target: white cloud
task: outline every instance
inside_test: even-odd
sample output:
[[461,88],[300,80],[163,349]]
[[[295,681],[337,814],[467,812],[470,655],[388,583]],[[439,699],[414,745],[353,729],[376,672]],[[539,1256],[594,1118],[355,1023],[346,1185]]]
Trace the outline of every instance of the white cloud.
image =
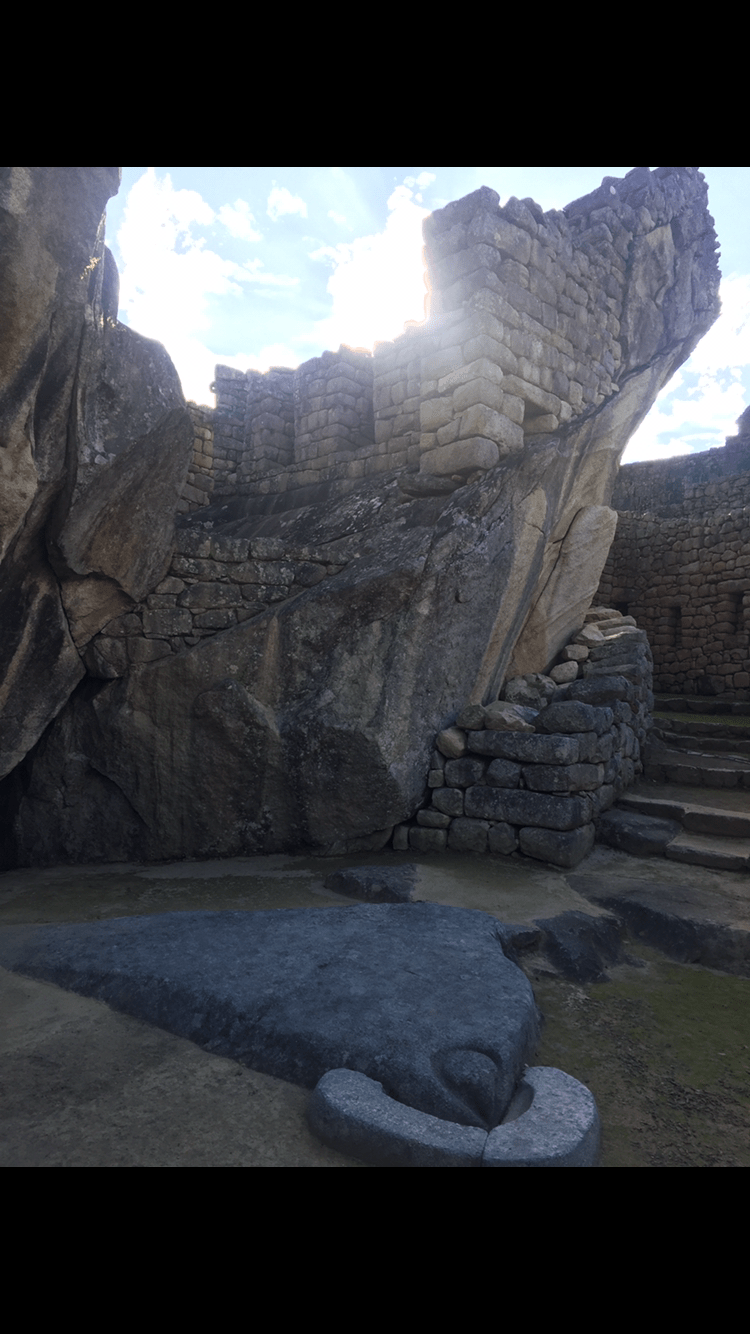
[[627,447],[623,460],[627,463],[661,457],[670,457],[722,445],[726,437],[735,433],[735,423],[750,398],[750,275],[734,275],[721,283],[722,312],[718,320],[698,346],[693,355],[662,392],[646,420]]
[[370,347],[375,341],[392,339],[402,333],[405,321],[423,321],[425,294],[422,259],[422,221],[429,211],[419,206],[414,196],[414,187],[405,183],[394,190],[388,202],[389,215],[383,232],[334,246],[323,245],[310,258],[331,264],[333,271],[327,286],[333,302],[331,314],[316,326],[316,338],[327,347],[336,348],[343,342],[356,346]]
[[253,225],[255,220],[248,203],[239,198],[234,205],[223,205],[219,210],[218,217],[220,222],[228,229],[232,236],[250,242],[256,242],[262,240],[262,235]]
[[307,205],[299,196],[295,196],[285,187],[279,187],[274,184],[269,196],[267,210],[268,215],[273,221],[277,221],[281,216],[299,214],[302,218],[307,218]]
[[[422,172],[416,177],[409,177],[405,178],[404,184],[410,188],[420,192],[423,191],[438,178],[435,175],[427,172]],[[416,197],[418,202],[422,202],[422,196],[419,192]]]
[[286,287],[291,287],[299,285],[300,280],[297,276],[281,274],[275,274],[265,271],[262,260],[257,258],[251,261],[247,261],[243,266],[243,277],[248,281],[267,286]]
[[216,297],[239,296],[251,276],[242,266],[210,249],[197,230],[215,223],[217,215],[197,191],[175,190],[169,175],[159,179],[151,167],[131,189],[116,240],[120,258],[122,319],[141,333],[165,344],[179,371],[186,396],[205,401],[216,358],[201,336],[213,326],[209,305]]
[[348,222],[346,216],[339,213],[331,209],[328,213],[328,217],[332,219],[336,223],[340,225],[344,225]]

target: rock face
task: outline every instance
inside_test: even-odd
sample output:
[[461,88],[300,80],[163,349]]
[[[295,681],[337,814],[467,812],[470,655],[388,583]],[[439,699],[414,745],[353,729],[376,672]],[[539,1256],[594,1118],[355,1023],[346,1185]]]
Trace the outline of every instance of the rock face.
[[104,624],[151,590],[169,561],[176,507],[193,438],[178,378],[164,349],[117,323],[118,274],[105,246],[103,218],[107,200],[120,188],[118,167],[0,167],[0,623],[0,777],[14,769],[54,719],[86,673],[81,652]]
[[[330,851],[377,849],[423,805],[433,743],[467,704],[492,705],[507,678],[546,672],[581,625],[598,585],[616,523],[608,502],[622,451],[661,389],[718,315],[718,270],[705,184],[697,168],[639,168],[558,214],[481,190],[427,220],[425,232],[432,294],[432,317],[368,359],[349,353],[286,377],[270,373],[267,404],[260,384],[238,388],[238,426],[221,464],[252,480],[235,497],[217,471],[212,505],[183,517],[170,567],[170,505],[182,468],[179,406],[171,396],[139,404],[139,425],[125,408],[107,416],[97,405],[98,384],[113,383],[122,405],[136,372],[124,371],[114,332],[92,331],[91,407],[75,407],[77,447],[35,532],[39,579],[61,620],[43,614],[60,666],[54,688],[28,684],[23,709],[11,702],[7,773],[60,714],[5,786],[6,862],[207,856],[305,848]],[[108,546],[109,518],[117,505],[148,522],[149,536],[118,556]],[[16,596],[13,615],[21,655],[22,628],[40,621]],[[150,457],[163,456],[144,496],[139,487],[146,440]],[[82,673],[80,649],[92,676],[59,712]],[[102,483],[89,463],[103,438]],[[22,516],[29,480],[13,512]]]

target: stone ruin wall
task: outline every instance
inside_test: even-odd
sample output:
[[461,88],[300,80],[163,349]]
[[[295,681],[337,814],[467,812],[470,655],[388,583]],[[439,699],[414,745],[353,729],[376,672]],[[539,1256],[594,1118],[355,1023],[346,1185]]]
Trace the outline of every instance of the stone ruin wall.
[[89,673],[103,680],[125,675],[129,669],[188,650],[203,640],[250,619],[341,571],[345,565],[332,563],[330,553],[313,547],[292,548],[273,539],[258,538],[251,540],[187,529],[178,529],[168,574],[142,604],[110,622],[103,633],[96,637],[85,653]]
[[307,362],[296,371],[276,367],[265,374],[216,366],[216,409],[191,406],[197,442],[180,508],[191,513],[208,503],[238,497],[257,497],[260,510],[315,502],[324,483],[326,497],[349,494],[362,479],[397,469],[464,481],[598,405],[617,392],[619,377],[637,368],[658,345],[666,316],[655,303],[642,300],[637,279],[675,252],[671,222],[684,203],[680,180],[671,168],[660,169],[658,189],[648,169],[637,168],[623,181],[606,178],[592,206],[591,196],[561,212],[544,213],[533,201],[512,199],[502,208],[496,193],[486,187],[430,216],[425,223],[425,258],[430,286],[430,317],[390,343],[377,344],[373,354],[344,347]]
[[616,537],[602,576],[598,599],[633,615],[648,635],[654,657],[654,688],[659,692],[693,695],[730,695],[739,700],[750,700],[750,409],[740,420],[740,435],[722,448],[688,457],[629,465],[621,469],[612,503],[620,511]]
[[586,625],[560,654],[567,668],[553,679],[537,675],[519,679],[515,696],[535,705],[526,711],[525,730],[508,730],[508,707],[468,706],[458,717],[455,726],[438,735],[428,778],[429,797],[413,821],[394,830],[393,846],[397,851],[490,853],[509,855],[518,852],[566,868],[574,867],[593,849],[597,821],[643,771],[642,755],[651,726],[653,661],[647,637],[630,617],[596,607],[586,616]]

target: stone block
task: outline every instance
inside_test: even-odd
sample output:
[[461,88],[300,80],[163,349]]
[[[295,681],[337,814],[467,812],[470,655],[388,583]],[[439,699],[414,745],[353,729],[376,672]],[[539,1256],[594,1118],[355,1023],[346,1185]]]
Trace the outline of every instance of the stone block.
[[[480,438],[462,440],[433,450],[421,457],[421,471],[430,475],[450,476],[456,473],[481,470],[486,471],[497,465],[500,455],[497,443],[487,439]],[[523,433],[519,444],[523,445]]]
[[453,410],[457,415],[476,405],[481,405],[486,409],[500,414],[503,410],[504,393],[500,385],[488,379],[483,378],[468,382],[454,390],[452,398]]
[[520,787],[521,769],[520,765],[504,759],[495,759],[488,768],[486,776],[486,781],[489,785],[504,788],[516,788]]
[[501,822],[491,826],[488,838],[488,848],[491,853],[507,856],[512,855],[518,848],[519,844],[516,832],[510,825]]
[[595,731],[599,736],[608,731],[613,722],[612,710],[608,708],[599,708],[574,701],[551,704],[541,713],[537,722],[537,728],[546,733],[557,733],[565,735]]
[[461,414],[459,425],[461,439],[480,437],[494,441],[501,446],[512,448],[519,445],[517,426],[505,417],[503,413],[488,407],[483,402],[476,402]]
[[481,211],[474,216],[468,228],[468,236],[474,244],[481,243],[495,247],[502,256],[515,260],[523,266],[527,266],[531,256],[531,238],[527,232],[515,226],[497,214]]
[[441,853],[445,851],[447,844],[447,836],[445,830],[419,828],[410,828],[409,839],[410,848],[415,851],[423,853]]
[[570,689],[569,698],[580,702],[597,706],[612,706],[619,701],[626,701],[633,698],[634,692],[633,685],[624,677],[617,675],[604,675],[576,682]]
[[465,706],[459,714],[456,721],[458,727],[467,730],[481,730],[485,724],[485,708],[479,704],[470,704]]
[[422,403],[420,407],[420,426],[423,433],[437,432],[440,428],[453,421],[454,412],[451,398],[435,398]]
[[575,829],[590,822],[592,813],[591,800],[584,796],[556,796],[520,790],[496,789],[477,787],[467,791],[465,804],[466,814],[472,817],[493,819],[517,826],[539,826],[543,828],[565,831]]
[[501,387],[504,376],[504,370],[489,358],[479,358],[458,368],[439,380],[438,387],[441,394],[455,393],[458,388],[479,381],[490,383]]
[[589,824],[568,832],[541,828],[523,828],[519,830],[519,838],[520,850],[527,856],[568,869],[575,867],[591,852],[595,841],[595,829],[593,824]]
[[142,619],[144,635],[149,636],[167,638],[191,633],[192,627],[192,616],[188,610],[179,609],[152,611],[144,610]]
[[468,339],[463,346],[463,356],[468,363],[480,359],[486,359],[504,371],[515,372],[517,368],[517,358],[511,346],[488,334],[480,334]]
[[454,819],[464,815],[464,793],[462,789],[445,787],[432,792],[432,805],[437,811]]
[[200,583],[187,587],[178,597],[178,607],[196,611],[204,611],[213,609],[239,606],[242,602],[242,594],[239,588],[233,584],[217,583]]
[[561,685],[574,682],[577,678],[578,674],[578,664],[574,661],[568,661],[552,668],[549,674],[552,680]]
[[452,851],[468,852],[482,854],[487,851],[490,826],[485,820],[459,818],[452,820],[448,837],[448,846]]
[[507,821],[505,802],[505,790],[480,786],[476,786],[467,790],[465,797],[465,813],[471,820]]
[[442,447],[450,445],[458,439],[460,431],[460,423],[459,418],[451,421],[437,431],[437,446]]
[[444,775],[446,785],[450,787],[465,788],[482,782],[485,770],[485,762],[479,759],[465,758],[449,761],[445,767]]
[[528,733],[533,732],[538,709],[529,708],[518,704],[496,701],[485,709],[484,725],[488,730]]
[[394,830],[392,843],[394,851],[408,851],[409,845],[409,826],[405,825],[398,825]]
[[446,729],[439,734],[436,740],[436,747],[440,754],[449,759],[458,759],[464,757],[467,752],[467,737],[465,732],[456,727]]
[[417,817],[417,822],[420,827],[431,829],[447,829],[451,823],[451,817],[438,811],[426,809],[418,812]]
[[532,791],[563,794],[592,791],[601,786],[604,776],[604,766],[600,764],[579,763],[571,766],[559,765],[555,766],[537,765],[523,767],[523,777],[526,788]]

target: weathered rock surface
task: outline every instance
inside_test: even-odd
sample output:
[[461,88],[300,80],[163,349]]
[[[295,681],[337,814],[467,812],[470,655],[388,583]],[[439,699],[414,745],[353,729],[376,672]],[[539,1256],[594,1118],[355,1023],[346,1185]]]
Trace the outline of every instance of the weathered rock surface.
[[[416,476],[416,462],[354,481],[222,501],[183,520],[198,538],[272,542],[279,566],[273,586],[240,584],[227,568],[218,580],[240,591],[221,597],[207,571],[203,584],[212,607],[140,608],[139,652],[124,649],[121,610],[155,586],[166,568],[169,523],[164,501],[181,469],[179,409],[170,391],[145,400],[137,418],[75,403],[84,451],[59,478],[32,547],[54,600],[56,579],[64,591],[45,689],[11,666],[4,702],[12,730],[4,772],[20,761],[82,675],[78,650],[107,621],[107,637],[94,641],[85,661],[98,679],[84,684],[5,788],[6,862],[183,857],[301,848],[333,851],[378,849],[422,805],[435,735],[448,733],[465,703],[492,704],[507,677],[546,672],[583,621],[611,542],[614,518],[608,501],[622,450],[659,392],[718,314],[718,268],[704,181],[695,168],[640,169],[559,214],[546,215],[483,190],[434,217],[427,231],[435,284],[433,318],[393,352],[406,363],[421,436],[407,447],[419,455],[420,486],[401,485]],[[133,380],[103,329],[91,334],[98,358],[93,383],[112,383],[123,404]],[[20,662],[23,634],[41,619],[14,574],[5,612]],[[375,437],[386,448],[401,428],[397,402],[377,413],[395,369],[376,384]],[[109,515],[122,504],[146,541],[128,541],[121,561],[108,545]],[[312,586],[284,568],[284,553],[313,549],[326,570]],[[142,498],[140,460],[160,454],[152,508]],[[34,496],[27,459],[24,486],[10,517],[16,533]],[[412,845],[446,846],[444,828],[411,830]],[[89,468],[101,430],[110,490]],[[592,663],[592,671],[626,672],[619,659]],[[455,491],[436,485],[447,468]],[[71,421],[72,387],[60,422]]]
[[108,1002],[112,1006],[264,1072],[311,1089],[325,1073],[344,1065],[377,1081],[401,1104],[460,1125],[493,1130],[502,1120],[538,1041],[539,1019],[530,982],[504,954],[496,920],[483,913],[425,903],[269,912],[178,913],[68,926],[7,927],[0,931],[0,958],[5,967]]
[[176,505],[186,472],[193,436],[176,372],[163,348],[117,323],[118,274],[104,244],[104,209],[119,187],[118,167],[0,167],[0,624],[0,777],[10,772],[30,750],[86,673],[80,653],[102,626],[151,590],[169,562]]

